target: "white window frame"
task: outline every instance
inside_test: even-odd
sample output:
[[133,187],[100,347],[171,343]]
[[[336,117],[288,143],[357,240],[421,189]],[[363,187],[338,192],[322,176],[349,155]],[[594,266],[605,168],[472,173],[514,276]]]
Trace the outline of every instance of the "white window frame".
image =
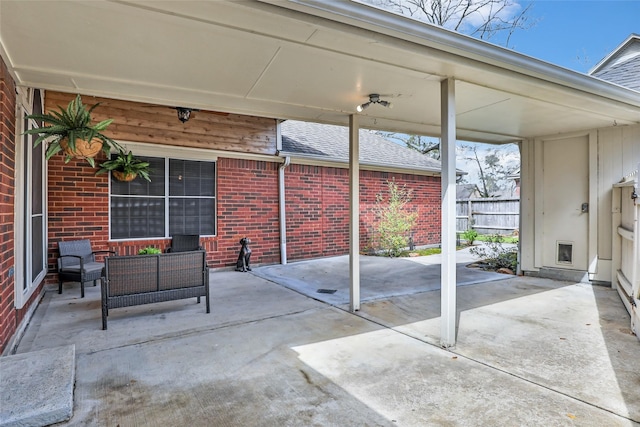
[[[215,203],[216,211],[214,213],[216,235],[207,235],[206,237],[216,237],[218,231],[217,216],[218,202],[217,197],[218,181],[217,183],[218,172],[218,155],[210,150],[149,144],[123,141],[117,141],[126,151],[131,150],[136,156],[164,158],[167,164],[168,169],[168,159],[211,162],[215,163]],[[169,204],[165,203],[165,236],[134,238],[112,238],[111,223],[111,199],[112,195],[111,186],[111,179],[109,179],[109,240],[114,242],[123,241],[141,241],[160,238],[169,238]],[[168,198],[169,192],[169,182],[165,179],[165,198]]]
[[[35,135],[23,135],[24,130],[25,116],[32,113],[35,89],[31,88],[18,88],[16,103],[16,130],[15,135],[16,143],[14,209],[14,260],[13,273],[10,269],[9,274],[15,274],[14,287],[14,303],[16,310],[24,307],[46,276],[48,259],[48,192],[47,181],[48,171],[44,146],[42,152],[42,174],[43,238],[43,269],[37,276],[32,278],[30,272],[25,275],[24,266],[31,266],[31,259],[32,251],[26,251],[26,244],[24,237],[30,231],[31,221],[25,221],[26,214],[30,212],[31,199],[24,194],[31,194],[31,175],[25,178],[25,160],[32,164],[31,156]],[[45,92],[40,90],[40,101],[44,112],[44,100]],[[30,124],[32,127],[35,122],[30,120]]]

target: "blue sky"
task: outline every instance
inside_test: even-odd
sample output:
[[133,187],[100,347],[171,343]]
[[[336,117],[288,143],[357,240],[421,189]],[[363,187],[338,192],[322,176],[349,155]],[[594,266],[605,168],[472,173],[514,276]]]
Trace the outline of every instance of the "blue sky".
[[566,68],[585,73],[619,45],[632,33],[640,34],[640,0],[628,0],[624,1],[612,0],[538,0],[533,2],[527,1],[519,1],[524,5],[534,3],[528,17],[537,23],[530,29],[517,31],[511,38],[510,47],[516,51]]

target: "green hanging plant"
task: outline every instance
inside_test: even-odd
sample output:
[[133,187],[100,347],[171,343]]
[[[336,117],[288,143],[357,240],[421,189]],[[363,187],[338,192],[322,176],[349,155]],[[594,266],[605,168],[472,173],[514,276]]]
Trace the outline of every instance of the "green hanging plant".
[[36,114],[28,115],[27,118],[43,122],[42,126],[24,131],[24,134],[39,135],[34,142],[34,147],[43,142],[48,143],[45,156],[48,161],[54,154],[64,151],[66,164],[73,158],[85,159],[92,167],[96,167],[94,157],[102,150],[107,156],[113,148],[120,151],[122,147],[115,141],[101,133],[113,122],[113,119],[108,119],[92,125],[91,113],[100,103],[96,104],[89,108],[83,104],[79,94],[64,108],[58,106],[59,110],[44,114]]
[[97,176],[111,171],[115,178],[121,181],[131,181],[138,176],[150,182],[151,180],[149,175],[150,169],[150,164],[135,157],[131,151],[126,152],[122,149],[110,159],[100,164],[100,168],[96,173]]

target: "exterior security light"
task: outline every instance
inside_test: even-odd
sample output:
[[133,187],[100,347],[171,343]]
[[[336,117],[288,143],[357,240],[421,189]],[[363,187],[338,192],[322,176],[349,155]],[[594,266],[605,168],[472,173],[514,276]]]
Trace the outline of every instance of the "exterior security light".
[[174,107],[177,111],[178,117],[179,120],[183,123],[187,122],[190,118],[191,113],[194,112],[201,111],[197,109],[188,108],[184,107]]
[[192,110],[189,108],[180,107],[176,107],[178,118],[182,123],[184,123],[188,121]]

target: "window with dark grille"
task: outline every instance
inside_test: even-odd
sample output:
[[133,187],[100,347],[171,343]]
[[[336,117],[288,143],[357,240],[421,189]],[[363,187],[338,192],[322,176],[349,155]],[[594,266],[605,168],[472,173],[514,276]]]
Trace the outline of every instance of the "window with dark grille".
[[215,235],[216,200],[215,175],[215,161],[198,161],[138,156],[142,159],[149,162],[151,170],[150,176],[151,182],[138,178],[130,182],[121,182],[111,177],[111,213],[110,218],[112,239],[169,237],[175,234]]

